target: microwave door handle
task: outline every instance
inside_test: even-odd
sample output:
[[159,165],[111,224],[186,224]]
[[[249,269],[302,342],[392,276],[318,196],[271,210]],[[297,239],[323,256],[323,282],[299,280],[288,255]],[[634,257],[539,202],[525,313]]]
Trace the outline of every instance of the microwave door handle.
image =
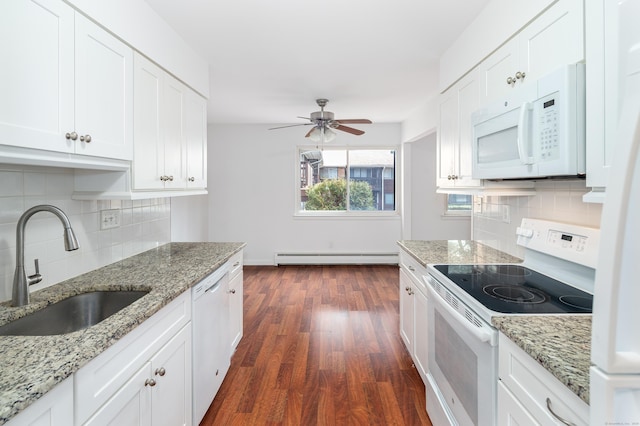
[[531,102],[524,102],[521,107],[518,121],[517,144],[519,157],[522,164],[534,164],[534,158],[527,155],[527,148],[530,146],[530,142],[527,137],[530,133],[531,120],[529,112],[531,111],[532,107]]

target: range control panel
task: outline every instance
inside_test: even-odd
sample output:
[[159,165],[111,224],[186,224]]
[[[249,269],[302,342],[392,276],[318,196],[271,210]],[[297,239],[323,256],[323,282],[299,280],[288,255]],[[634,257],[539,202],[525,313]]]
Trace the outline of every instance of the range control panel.
[[586,227],[578,225],[534,219],[524,218],[516,232],[518,245],[592,268],[596,268],[600,230],[596,228]]

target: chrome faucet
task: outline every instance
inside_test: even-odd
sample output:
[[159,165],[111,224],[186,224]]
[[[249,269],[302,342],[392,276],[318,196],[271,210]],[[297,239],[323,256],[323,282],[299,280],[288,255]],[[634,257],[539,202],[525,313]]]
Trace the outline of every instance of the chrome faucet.
[[69,219],[63,211],[57,207],[50,205],[39,205],[31,208],[24,212],[17,223],[16,234],[16,266],[14,275],[12,297],[12,306],[22,306],[29,303],[29,286],[37,283],[41,281],[42,277],[39,273],[39,263],[37,258],[35,261],[36,274],[27,276],[24,268],[24,240],[25,228],[28,221],[35,213],[43,211],[49,212],[57,216],[63,224],[64,230],[64,242],[66,251],[73,251],[79,248],[78,242],[71,226]]

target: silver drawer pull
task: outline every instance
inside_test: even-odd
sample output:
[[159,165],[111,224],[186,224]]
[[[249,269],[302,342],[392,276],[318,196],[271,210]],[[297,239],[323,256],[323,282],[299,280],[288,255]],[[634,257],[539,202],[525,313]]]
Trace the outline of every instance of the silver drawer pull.
[[413,272],[415,272],[415,268],[411,267],[413,266],[408,266],[408,269]]
[[150,386],[152,387],[156,385],[156,381],[153,379],[146,379],[144,385],[146,386]]
[[562,418],[562,417],[556,414],[551,407],[551,403],[550,398],[547,397],[546,400],[547,408],[550,413],[559,421],[565,425],[570,426],[576,426],[575,424]]

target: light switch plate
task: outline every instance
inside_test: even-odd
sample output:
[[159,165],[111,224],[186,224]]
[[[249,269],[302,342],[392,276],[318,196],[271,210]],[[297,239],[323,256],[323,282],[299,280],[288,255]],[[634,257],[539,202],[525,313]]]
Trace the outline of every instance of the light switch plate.
[[100,213],[100,229],[103,230],[115,228],[119,227],[121,224],[121,210],[102,210]]

